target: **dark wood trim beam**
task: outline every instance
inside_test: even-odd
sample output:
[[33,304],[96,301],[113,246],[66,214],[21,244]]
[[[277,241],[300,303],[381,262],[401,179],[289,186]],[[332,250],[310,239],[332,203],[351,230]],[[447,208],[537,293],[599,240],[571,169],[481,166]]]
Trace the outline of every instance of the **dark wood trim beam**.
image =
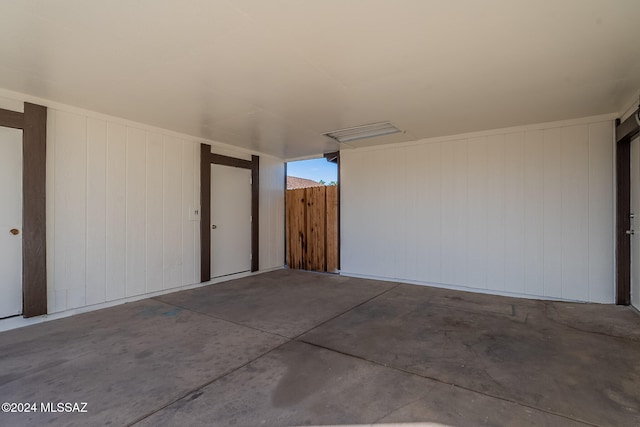
[[209,281],[211,278],[210,262],[211,258],[211,231],[210,233],[211,222],[211,146],[206,144],[201,144],[200,166],[201,170],[200,174],[201,178],[200,186],[201,190],[201,228],[200,232],[201,240],[201,282]]
[[23,317],[31,317],[46,314],[47,310],[46,240],[46,134],[47,108],[39,105],[24,103],[23,155]]
[[337,151],[335,152],[325,153],[323,156],[328,162],[337,164],[339,159],[339,151]]
[[284,237],[283,235],[284,244],[283,246],[284,250],[283,257],[284,261],[284,265],[289,266],[287,255],[288,251],[287,232],[287,201],[286,203],[287,197],[287,185],[288,163],[284,161],[284,168],[283,191],[283,209],[284,214],[283,223]]
[[251,228],[251,242],[252,248],[251,271],[254,272],[259,270],[259,157],[252,154],[251,169],[251,175],[252,183],[251,194],[252,192],[251,201],[251,213],[252,217]]
[[631,206],[630,173],[630,138],[626,138],[616,142],[616,304],[621,305],[630,305],[631,265],[631,241],[630,237],[627,233],[631,226],[630,213]]
[[23,130],[25,125],[24,120],[24,113],[8,110],[0,109],[0,126]]
[[[214,153],[210,153],[210,163],[215,164],[248,169],[252,169],[252,161],[230,157]],[[209,148],[210,151],[210,145]]]
[[622,123],[617,122],[616,129],[616,142],[628,139],[630,142],[640,131],[640,124],[638,121],[638,116],[640,109],[638,109]]

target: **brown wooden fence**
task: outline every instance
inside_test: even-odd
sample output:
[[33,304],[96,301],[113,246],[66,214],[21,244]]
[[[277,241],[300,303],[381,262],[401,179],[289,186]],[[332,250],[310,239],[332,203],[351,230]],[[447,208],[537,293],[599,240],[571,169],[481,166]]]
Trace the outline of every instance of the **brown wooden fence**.
[[328,272],[337,272],[338,268],[338,186],[320,186],[286,191],[287,255],[287,264],[289,268]]

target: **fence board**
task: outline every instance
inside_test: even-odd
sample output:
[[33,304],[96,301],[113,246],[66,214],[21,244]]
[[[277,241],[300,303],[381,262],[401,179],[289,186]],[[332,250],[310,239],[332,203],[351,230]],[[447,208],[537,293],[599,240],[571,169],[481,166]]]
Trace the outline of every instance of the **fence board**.
[[304,260],[303,256],[305,243],[304,239],[305,231],[305,206],[306,202],[305,193],[305,189],[299,189],[297,190],[290,190],[286,192],[287,248],[287,264],[290,268],[301,269],[305,268]]

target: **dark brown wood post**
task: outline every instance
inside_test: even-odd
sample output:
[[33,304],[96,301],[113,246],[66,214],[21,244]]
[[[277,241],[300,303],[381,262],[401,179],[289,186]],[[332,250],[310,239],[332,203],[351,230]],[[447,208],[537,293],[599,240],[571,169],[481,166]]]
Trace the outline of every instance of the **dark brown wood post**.
[[46,314],[47,310],[46,235],[46,134],[47,108],[39,105],[24,103],[23,157],[23,305],[23,317],[31,317]]
[[252,155],[251,167],[252,189],[251,211],[252,219],[251,241],[252,249],[251,271],[254,272],[259,270],[259,156]]
[[200,156],[201,178],[200,186],[201,190],[201,228],[200,232],[201,240],[201,282],[209,281],[211,278],[210,264],[211,254],[211,236],[210,232],[211,222],[211,203],[210,199],[211,195],[211,146],[206,144],[201,144]]

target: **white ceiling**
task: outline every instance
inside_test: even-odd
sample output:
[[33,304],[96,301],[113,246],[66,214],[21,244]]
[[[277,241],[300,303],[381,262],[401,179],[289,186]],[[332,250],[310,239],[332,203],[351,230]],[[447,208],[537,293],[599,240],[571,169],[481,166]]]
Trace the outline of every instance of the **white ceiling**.
[[337,150],[338,144],[320,134],[329,130],[389,120],[407,133],[358,142],[354,146],[401,141],[587,116],[620,111],[640,88],[640,0],[464,0],[81,0],[0,0],[0,87],[290,159]]

